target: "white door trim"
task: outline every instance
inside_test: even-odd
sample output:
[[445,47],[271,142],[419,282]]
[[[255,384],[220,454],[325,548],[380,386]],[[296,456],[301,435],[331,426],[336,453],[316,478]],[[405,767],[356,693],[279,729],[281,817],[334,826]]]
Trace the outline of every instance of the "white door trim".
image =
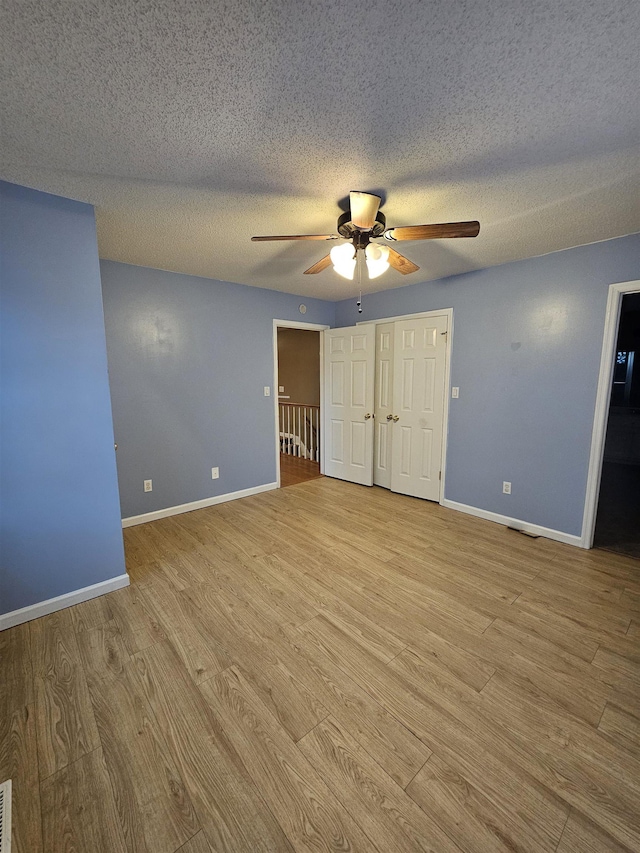
[[594,418],[581,539],[580,546],[587,549],[593,547],[593,542],[603,460],[613,368],[613,361],[617,339],[622,300],[623,296],[629,293],[640,292],[640,280],[612,284],[609,288],[604,327],[604,332]]
[[448,316],[448,331],[446,345],[444,387],[445,396],[443,418],[442,452],[441,467],[442,474],[440,488],[439,504],[444,506],[445,493],[449,411],[451,395],[450,384],[450,367],[454,325],[453,308],[442,309],[383,318],[379,318],[357,322],[356,325],[372,323],[376,325],[403,320],[408,320],[441,316]]
[[[277,336],[278,328],[290,328],[317,331],[321,332],[331,327],[327,325],[315,324],[296,321],[273,319],[273,374],[274,378],[273,385],[275,431],[276,473],[277,488],[281,487],[280,460],[279,411],[278,404],[278,359]],[[320,345],[319,360],[320,403],[319,422],[321,425],[324,409],[323,348],[323,335],[319,334]],[[324,473],[324,429],[320,429],[320,473]]]

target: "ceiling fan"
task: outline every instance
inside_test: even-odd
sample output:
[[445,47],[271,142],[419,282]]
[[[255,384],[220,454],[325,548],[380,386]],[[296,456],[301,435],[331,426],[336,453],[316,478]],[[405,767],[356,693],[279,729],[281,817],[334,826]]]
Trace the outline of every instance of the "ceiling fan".
[[[347,241],[333,247],[330,253],[305,270],[303,274],[318,274],[333,264],[335,271],[346,278],[353,279],[357,265],[366,265],[369,278],[375,278],[391,266],[405,276],[416,271],[420,268],[384,242],[478,236],[480,228],[478,221],[407,226],[387,229],[385,216],[379,209],[381,198],[373,194],[353,190],[350,194],[350,208],[337,219],[337,234],[313,235],[253,236],[252,241],[319,240],[331,241],[343,239]],[[373,242],[376,238],[386,241],[381,243]]]

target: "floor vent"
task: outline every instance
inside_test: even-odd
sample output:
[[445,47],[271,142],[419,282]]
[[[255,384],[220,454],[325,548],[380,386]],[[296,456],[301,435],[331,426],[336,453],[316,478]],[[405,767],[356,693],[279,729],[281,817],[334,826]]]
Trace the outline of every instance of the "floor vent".
[[10,853],[11,847],[11,796],[12,792],[10,779],[0,784],[0,853]]

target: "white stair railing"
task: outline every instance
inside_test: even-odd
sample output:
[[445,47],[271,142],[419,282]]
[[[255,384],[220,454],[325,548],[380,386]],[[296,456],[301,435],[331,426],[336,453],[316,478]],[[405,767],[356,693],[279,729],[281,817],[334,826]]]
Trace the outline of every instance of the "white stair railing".
[[319,417],[319,406],[279,402],[279,424],[281,453],[319,462],[319,436],[320,432]]

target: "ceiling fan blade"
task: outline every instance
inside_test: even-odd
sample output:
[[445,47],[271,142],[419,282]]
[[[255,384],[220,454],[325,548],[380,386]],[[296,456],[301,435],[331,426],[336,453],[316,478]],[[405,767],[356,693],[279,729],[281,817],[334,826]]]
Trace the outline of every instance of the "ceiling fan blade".
[[419,267],[404,256],[393,249],[389,247],[389,257],[388,255],[389,264],[396,270],[402,274],[405,275],[412,273],[420,269]]
[[316,274],[321,272],[328,267],[332,265],[332,263],[330,255],[327,255],[313,265],[311,267],[304,271],[304,274]]
[[251,237],[251,240],[255,242],[266,241],[280,241],[303,240],[331,240],[340,239],[338,235],[330,234],[332,235],[301,235],[255,236]]
[[384,233],[385,239],[393,241],[434,239],[464,237],[476,237],[480,230],[480,223],[476,221],[464,222],[408,226],[389,229]]
[[356,228],[366,231],[373,228],[381,201],[380,197],[368,193],[353,191],[350,194],[350,205],[351,221]]

